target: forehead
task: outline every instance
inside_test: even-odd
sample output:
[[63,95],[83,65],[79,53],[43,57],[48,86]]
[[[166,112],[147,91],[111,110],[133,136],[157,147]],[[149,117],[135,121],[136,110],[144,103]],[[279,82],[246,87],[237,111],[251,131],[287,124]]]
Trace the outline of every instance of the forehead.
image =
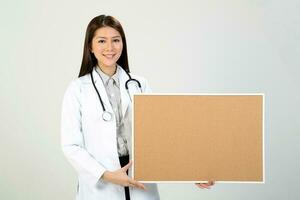
[[95,31],[94,36],[95,37],[108,37],[108,38],[117,36],[121,36],[119,32],[113,28],[111,27],[103,27],[99,28]]

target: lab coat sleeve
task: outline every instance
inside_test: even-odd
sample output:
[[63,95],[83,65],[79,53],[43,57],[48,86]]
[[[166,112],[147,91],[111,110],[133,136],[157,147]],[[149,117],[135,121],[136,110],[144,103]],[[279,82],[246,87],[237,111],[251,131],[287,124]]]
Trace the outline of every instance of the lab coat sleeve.
[[88,184],[95,185],[99,181],[101,181],[100,178],[102,176],[106,169],[93,158],[86,150],[84,146],[84,140],[82,131],[81,118],[80,90],[80,85],[75,79],[69,86],[64,96],[62,108],[61,123],[61,143],[63,152],[71,164],[75,169],[80,177]]

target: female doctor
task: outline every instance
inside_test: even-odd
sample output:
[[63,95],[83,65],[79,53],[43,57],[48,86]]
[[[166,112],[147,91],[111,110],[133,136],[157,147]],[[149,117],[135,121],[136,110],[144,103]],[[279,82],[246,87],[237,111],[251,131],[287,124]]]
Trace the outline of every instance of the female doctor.
[[[149,86],[144,78],[130,74],[128,63],[126,40],[122,26],[116,19],[110,16],[101,15],[92,19],[87,28],[85,38],[82,62],[79,77],[70,83],[64,95],[62,110],[61,127],[61,141],[63,151],[68,160],[78,173],[78,183],[76,197],[77,200],[98,200],[102,199],[119,200],[123,199],[140,200],[150,200],[159,199],[159,194],[156,184],[143,184],[131,178],[131,170],[129,170],[132,164],[130,160],[131,152],[131,98],[134,93],[146,92],[150,92]],[[208,183],[196,185],[202,188],[207,188],[214,183]]]

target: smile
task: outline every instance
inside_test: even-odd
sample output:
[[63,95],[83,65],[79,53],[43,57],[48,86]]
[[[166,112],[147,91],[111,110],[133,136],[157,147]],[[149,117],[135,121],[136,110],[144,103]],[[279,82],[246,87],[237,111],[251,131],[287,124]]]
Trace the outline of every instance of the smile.
[[105,57],[109,59],[111,59],[116,55],[114,54],[105,54],[107,55],[102,55]]

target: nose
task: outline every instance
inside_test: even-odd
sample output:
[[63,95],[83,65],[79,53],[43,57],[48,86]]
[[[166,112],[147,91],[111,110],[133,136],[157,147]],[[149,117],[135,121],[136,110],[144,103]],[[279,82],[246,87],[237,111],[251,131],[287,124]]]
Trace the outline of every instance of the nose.
[[113,49],[113,45],[112,41],[108,41],[110,42],[107,42],[107,48],[106,49],[110,51],[111,50]]

